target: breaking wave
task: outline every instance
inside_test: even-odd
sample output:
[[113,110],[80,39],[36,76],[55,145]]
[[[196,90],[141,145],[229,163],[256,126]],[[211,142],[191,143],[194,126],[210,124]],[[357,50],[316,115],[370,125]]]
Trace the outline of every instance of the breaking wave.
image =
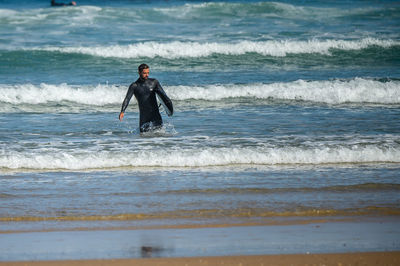
[[388,48],[400,45],[400,41],[390,40],[385,40],[369,38],[358,40],[308,40],[304,41],[290,40],[250,41],[243,41],[236,43],[221,43],[213,42],[207,43],[174,41],[165,43],[155,42],[145,42],[128,45],[95,46],[91,47],[80,46],[78,47],[43,47],[31,48],[34,50],[67,53],[73,53],[82,54],[100,57],[131,58],[139,58],[146,57],[151,58],[160,57],[169,59],[207,57],[215,54],[226,55],[242,55],[248,53],[256,53],[264,56],[283,57],[292,54],[317,54],[330,55],[333,49],[348,51],[353,50],[360,50],[375,46],[383,48]]
[[36,105],[49,103],[52,102],[68,102],[80,104],[95,105],[99,106],[109,104],[120,103],[126,92],[126,87],[122,88],[115,85],[80,86],[72,86],[64,83],[64,84],[55,85],[43,83],[39,85],[28,84],[14,85],[0,85],[0,102],[12,104],[16,105],[21,104],[32,104]]
[[45,150],[34,152],[3,151],[0,157],[0,169],[59,170],[57,169],[72,170],[105,169],[126,167],[130,168],[151,167],[198,167],[244,165],[293,165],[348,164],[371,163],[400,163],[400,148],[396,146],[386,147],[373,144],[363,145],[328,147],[329,146],[303,148],[297,147],[270,148],[264,147],[244,147],[214,148],[208,147],[200,150],[179,148],[173,150],[141,150],[121,152],[111,151],[88,152],[84,150],[54,151],[49,152]]
[[314,81],[307,81],[301,80],[285,83],[281,82],[277,83],[267,84],[235,85],[213,85],[202,87],[198,87],[178,86],[169,88],[169,93],[173,99],[181,100],[194,99],[209,100],[214,101],[226,98],[249,97],[261,99],[298,100],[333,104],[350,103],[369,103],[396,104],[400,103],[400,81],[381,82],[374,80],[370,80],[359,78],[350,80]]
[[[195,86],[164,86],[165,90],[172,100],[179,101],[195,100],[210,101],[221,101],[238,98],[273,100],[290,100],[314,102],[332,104],[355,103],[394,104],[400,104],[400,80],[388,80],[384,81],[369,79],[357,78],[348,80],[308,81],[300,80],[289,82],[282,82],[267,84],[234,84]],[[120,105],[126,94],[127,86],[99,84],[95,86],[89,85],[78,86],[65,84],[54,85],[48,84],[35,85],[31,84],[24,84],[20,85],[0,85],[0,103],[4,103],[0,106],[0,112],[8,112],[16,109],[14,107],[29,108],[25,105],[32,105],[43,108],[51,104],[63,104],[66,108],[78,105],[94,106],[100,108],[109,105]],[[132,103],[136,104],[136,100],[132,97]]]
[[[314,21],[315,20],[337,19],[344,18],[348,19],[357,18],[361,16],[365,18],[373,18],[377,15],[384,15],[388,19],[392,17],[397,18],[398,7],[394,6],[382,7],[356,7],[349,9],[326,7],[318,7],[298,5],[276,2],[257,2],[241,3],[217,2],[195,3],[181,3],[177,2],[167,7],[164,6],[145,8],[139,5],[134,7],[128,12],[118,7],[102,6],[96,1],[97,6],[83,5],[79,5],[73,9],[67,8],[54,9],[42,8],[34,8],[26,10],[0,9],[0,18],[11,24],[31,24],[34,22],[38,23],[60,21],[66,18],[72,19],[72,22],[82,22],[84,25],[93,23],[94,19],[101,22],[118,19],[129,19],[135,21],[139,20],[147,22],[161,21],[182,20],[194,21],[201,20],[219,20],[229,18],[237,19],[242,17],[263,18],[298,19]],[[58,21],[54,15],[61,17]]]

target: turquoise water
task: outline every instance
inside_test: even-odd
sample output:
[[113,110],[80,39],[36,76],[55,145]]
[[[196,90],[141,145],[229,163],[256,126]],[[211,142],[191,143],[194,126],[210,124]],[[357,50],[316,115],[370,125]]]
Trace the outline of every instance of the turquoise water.
[[[291,1],[273,2],[239,1],[79,1],[76,7],[50,8],[48,1],[0,1],[0,214],[1,230],[33,230],[46,228],[103,227],[119,225],[178,223],[224,219],[253,219],[274,217],[349,215],[399,215],[400,197],[400,6],[394,1]],[[171,119],[163,113],[165,126],[161,131],[146,135],[139,135],[137,104],[133,98],[122,123],[117,119],[128,85],[137,78],[137,66],[144,62],[150,65],[150,76],[158,79],[174,103],[175,113]]]

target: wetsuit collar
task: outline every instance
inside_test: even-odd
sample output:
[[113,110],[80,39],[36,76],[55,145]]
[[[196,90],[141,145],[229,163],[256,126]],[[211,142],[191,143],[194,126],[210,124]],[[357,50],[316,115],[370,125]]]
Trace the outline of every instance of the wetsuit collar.
[[138,80],[138,82],[143,83],[147,80],[145,79],[144,79],[141,77],[139,77]]

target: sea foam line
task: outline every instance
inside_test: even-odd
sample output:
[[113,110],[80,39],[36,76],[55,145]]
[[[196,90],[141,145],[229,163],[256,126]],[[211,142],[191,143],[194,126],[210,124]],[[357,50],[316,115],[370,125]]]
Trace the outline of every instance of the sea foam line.
[[363,14],[367,16],[373,11],[383,13],[394,10],[394,8],[389,6],[383,8],[371,6],[367,8],[355,6],[349,9],[326,7],[316,7],[290,4],[278,2],[245,2],[239,3],[231,2],[205,2],[203,3],[189,3],[174,5],[170,5],[167,7],[142,7],[138,6],[134,9],[129,9],[129,13],[123,8],[80,5],[71,9],[59,9],[37,8],[20,10],[0,9],[0,19],[5,20],[11,24],[32,24],[32,22],[46,22],[50,23],[59,22],[56,17],[63,19],[67,17],[74,22],[81,21],[85,26],[94,21],[93,18],[97,18],[97,22],[109,22],[110,19],[118,19],[123,18],[135,21],[139,19],[143,22],[149,21],[154,23],[153,17],[167,16],[168,20],[184,19],[192,21],[198,19],[206,20],[220,18],[246,19],[250,17],[255,18],[259,17],[263,18],[274,17],[294,19],[299,18],[303,20],[308,19],[315,21],[315,19],[327,21],[325,19],[340,17],[345,17]]
[[94,86],[90,85],[78,86],[69,85],[65,83],[56,85],[43,83],[39,85],[28,84],[8,85],[6,84],[0,85],[0,102],[15,104],[36,104],[34,105],[45,104],[51,102],[71,102],[81,104],[100,106],[108,104],[120,103],[125,95],[127,88],[125,87],[121,88],[116,85],[109,85],[101,84]]
[[[266,84],[228,84],[197,86],[164,86],[165,90],[172,100],[179,101],[194,100],[219,101],[230,98],[245,98],[291,100],[298,100],[331,104],[356,103],[400,104],[400,81],[394,80],[384,82],[370,79],[356,78],[349,80],[305,81],[301,80],[290,82],[281,82]],[[6,103],[14,105],[22,105],[26,104],[43,105],[51,102],[56,103],[62,103],[67,105],[80,104],[102,106],[110,104],[120,104],[125,96],[128,86],[99,84],[95,86],[91,85],[75,86],[64,84],[55,85],[47,84],[34,85],[32,84],[10,85],[0,85],[0,103]],[[133,96],[132,103],[137,103]]]
[[120,152],[101,151],[96,153],[71,150],[72,151],[34,152],[4,151],[0,156],[0,169],[18,169],[51,170],[61,169],[68,170],[103,169],[126,167],[138,168],[143,167],[198,167],[244,165],[290,165],[294,164],[305,165],[338,164],[381,163],[400,163],[400,147],[380,147],[376,145],[357,146],[351,146],[303,148],[295,147],[273,148],[259,147],[253,148],[249,147],[213,148],[209,147],[199,150],[177,148],[173,151],[169,150],[144,150]]
[[400,81],[380,82],[380,81],[358,78],[350,80],[314,81],[299,80],[292,82],[282,82],[267,84],[226,85],[211,85],[202,87],[198,86],[194,87],[188,86],[184,86],[168,87],[169,94],[173,99],[180,100],[186,100],[191,99],[215,101],[228,98],[251,97],[261,99],[298,100],[333,104],[350,103],[369,103],[396,104],[400,103]]
[[390,40],[384,40],[372,38],[365,38],[358,40],[318,40],[296,41],[289,40],[253,41],[243,41],[236,43],[220,43],[214,42],[206,43],[173,41],[175,42],[161,43],[152,41],[127,45],[98,46],[88,47],[81,46],[77,47],[42,47],[32,48],[32,50],[38,50],[65,53],[75,53],[103,57],[130,58],[139,58],[146,57],[151,58],[160,57],[169,59],[186,58],[207,57],[214,54],[229,55],[242,55],[248,53],[256,53],[265,56],[283,57],[289,54],[312,54],[314,53],[327,55],[331,55],[331,49],[348,50],[359,50],[374,46],[378,46],[384,48],[400,45],[400,41]]

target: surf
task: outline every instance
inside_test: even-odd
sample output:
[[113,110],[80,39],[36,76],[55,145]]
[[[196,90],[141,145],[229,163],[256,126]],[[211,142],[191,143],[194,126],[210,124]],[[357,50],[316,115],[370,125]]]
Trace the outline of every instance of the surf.
[[218,148],[214,147],[190,148],[177,147],[170,149],[153,149],[118,151],[110,151],[102,149],[98,150],[94,153],[83,149],[65,150],[55,147],[50,151],[42,149],[20,151],[16,149],[3,151],[0,161],[0,167],[1,171],[14,170],[22,171],[29,170],[53,171],[84,170],[105,170],[126,168],[131,169],[137,169],[144,168],[156,170],[160,168],[199,168],[215,166],[224,167],[240,166],[245,165],[251,166],[264,165],[291,165],[295,166],[306,165],[322,166],[326,165],[365,164],[400,163],[400,146],[395,144],[389,146],[376,144],[354,145],[339,145],[331,147],[321,142],[317,147],[295,147],[291,146],[281,147],[234,147]]
[[237,56],[252,53],[258,54],[264,56],[281,57],[285,57],[292,54],[311,54],[332,55],[332,50],[340,50],[344,51],[361,50],[371,47],[378,47],[385,48],[396,47],[400,45],[400,41],[388,39],[364,38],[356,40],[320,40],[316,39],[304,40],[280,40],[258,41],[242,41],[229,43],[213,42],[185,42],[181,41],[163,42],[158,42],[152,41],[146,42],[142,42],[126,45],[94,46],[77,46],[63,47],[51,46],[43,47],[25,48],[26,50],[54,52],[72,54],[82,54],[107,58],[122,58],[126,59],[147,58],[154,58],[159,57],[169,59],[208,57],[214,55],[228,55]]
[[[196,103],[206,102],[217,103],[222,107],[231,105],[233,100],[245,100],[250,103],[256,100],[262,100],[266,105],[273,101],[286,101],[307,102],[315,104],[363,104],[396,105],[400,104],[400,81],[395,79],[377,79],[355,78],[353,79],[339,79],[315,81],[299,80],[288,82],[242,84],[186,85],[165,85],[164,89],[174,102],[182,106],[187,102]],[[44,112],[58,110],[74,112],[74,110],[91,109],[108,112],[119,109],[127,90],[127,85],[117,84],[106,84],[88,85],[50,84],[43,83],[38,85],[32,84],[0,84],[0,112],[12,112],[18,110],[25,112],[33,111],[38,112]],[[133,98],[131,105],[137,105],[136,99]]]

